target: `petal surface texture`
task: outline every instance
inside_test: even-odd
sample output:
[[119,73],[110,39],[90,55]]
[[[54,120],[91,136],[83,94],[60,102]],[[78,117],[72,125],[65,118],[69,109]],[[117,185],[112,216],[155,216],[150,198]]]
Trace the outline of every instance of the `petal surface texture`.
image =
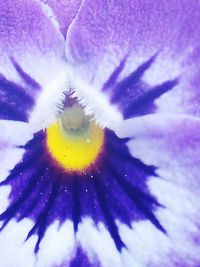
[[[36,105],[35,100],[38,99],[42,92],[50,91],[49,87],[53,84],[54,90],[59,90],[60,83],[56,88],[55,80],[65,83],[66,75],[65,67],[64,46],[65,40],[56,23],[52,20],[50,15],[45,8],[43,4],[38,1],[22,1],[1,1],[0,18],[1,16],[0,33],[0,87],[1,103],[0,118],[5,119],[24,121],[30,120],[32,112]],[[45,98],[47,103],[49,93]],[[47,106],[51,104],[46,103]]]
[[[114,1],[98,0],[34,0],[10,0],[6,1],[0,0],[0,267],[145,267],[200,267],[200,197],[200,164],[200,113],[199,105],[200,65],[199,60],[200,42],[200,2],[195,0],[165,1],[118,0]],[[71,115],[75,109],[75,119]]]
[[41,0],[41,1],[51,13],[52,17],[54,15],[57,22],[58,22],[60,30],[65,38],[66,36],[67,31],[68,27],[71,23],[75,17],[77,13],[82,2],[81,0],[62,0],[58,1],[54,0]]
[[[185,113],[194,115],[199,114],[199,92],[197,89],[199,85],[199,39],[200,33],[199,20],[200,18],[198,1],[159,1],[159,3],[154,1],[115,1],[109,2],[103,1],[90,1],[85,0],[82,5],[76,18],[70,28],[67,35],[66,52],[66,56],[74,66],[76,74],[80,72],[80,79],[91,85],[94,90],[105,88],[105,82],[109,82],[106,85],[112,87],[104,92],[112,103],[118,106],[121,111],[127,117],[139,112],[133,111],[129,106],[129,112],[122,107],[133,98],[137,99],[136,105],[140,105],[148,99],[148,105],[149,113],[152,113],[152,107],[149,107],[149,98],[156,100],[157,107],[161,112]],[[129,75],[129,79],[118,85],[117,89],[119,89],[118,95],[114,96],[116,88],[116,83]],[[120,90],[129,81],[128,91]],[[146,98],[138,99],[143,92],[148,92]],[[145,112],[140,110],[140,114]]]

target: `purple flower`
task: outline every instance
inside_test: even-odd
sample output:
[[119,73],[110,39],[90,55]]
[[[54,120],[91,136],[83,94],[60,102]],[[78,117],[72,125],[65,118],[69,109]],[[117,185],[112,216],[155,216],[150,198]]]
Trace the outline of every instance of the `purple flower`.
[[0,199],[0,265],[7,267],[17,266],[44,267],[58,266],[83,267],[89,266],[144,267],[177,266],[196,267],[200,265],[199,236],[199,160],[199,80],[199,55],[200,17],[198,1],[110,1],[96,0],[74,1],[56,0],[20,1],[9,0],[0,4],[0,129]]

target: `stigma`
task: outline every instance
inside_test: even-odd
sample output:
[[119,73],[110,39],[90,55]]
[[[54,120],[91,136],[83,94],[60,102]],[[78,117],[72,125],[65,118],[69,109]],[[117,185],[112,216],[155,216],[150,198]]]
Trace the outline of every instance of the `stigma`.
[[85,114],[84,109],[77,101],[71,107],[65,107],[61,115],[57,120],[57,121],[49,126],[46,131],[46,141],[47,149],[52,158],[58,165],[64,169],[69,172],[79,172],[84,171],[91,167],[95,165],[102,151],[104,142],[104,130],[89,116]]
[[63,130],[68,131],[66,132],[76,131],[77,133],[84,130],[88,129],[89,125],[90,125],[91,117],[86,115],[84,112],[83,107],[78,103],[76,103],[70,107],[64,109],[61,119],[62,123]]

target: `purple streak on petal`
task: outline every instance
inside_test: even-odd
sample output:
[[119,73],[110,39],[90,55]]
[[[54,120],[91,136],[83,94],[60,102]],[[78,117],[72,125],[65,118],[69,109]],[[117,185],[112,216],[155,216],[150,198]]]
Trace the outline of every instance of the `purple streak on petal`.
[[[12,180],[16,178],[16,176],[23,175],[23,173],[27,171],[27,170],[32,168],[36,168],[39,160],[41,159],[39,158],[43,150],[41,143],[40,145],[39,143],[37,148],[37,146],[35,147],[33,152],[31,153],[29,153],[27,152],[26,156],[21,162],[16,165],[5,180],[0,183],[0,185],[5,185],[9,184]],[[30,144],[32,143],[30,142],[29,142]],[[34,143],[36,142],[31,142]]]
[[173,79],[175,80],[169,80],[163,83],[152,88],[148,91],[134,100],[129,102],[124,110],[124,117],[125,119],[130,118],[137,115],[143,115],[147,114],[151,112],[152,114],[155,109],[154,102],[154,101],[165,93],[173,89],[178,83],[178,79]]
[[[133,84],[138,84],[147,70],[149,69],[154,62],[157,56],[157,54],[156,54],[152,56],[152,57],[142,64],[135,70],[121,81],[116,85],[112,92],[113,95],[111,99],[111,102],[116,103],[114,102],[118,102],[122,95],[127,95],[129,94],[128,91],[131,90],[131,86],[135,85]],[[112,87],[112,84],[111,85]]]
[[74,228],[74,232],[77,232],[79,223],[81,222],[81,213],[80,196],[80,184],[79,177],[74,177],[73,181],[72,182],[72,204],[73,202],[72,211],[72,217]]
[[33,147],[39,147],[45,144],[45,137],[46,137],[44,133],[44,131],[41,131],[37,132],[35,135],[34,133],[34,138],[32,139],[24,145],[22,146],[18,146],[19,148],[23,148],[27,150],[28,151],[32,151]]
[[[40,180],[39,181],[30,195],[28,201],[24,202],[23,204],[18,211],[17,220],[19,221],[23,219],[28,217],[34,220],[35,221],[37,221],[40,216],[43,212],[48,199],[49,199],[52,187],[52,180],[49,180],[50,172],[51,174],[53,170],[51,170],[47,168],[45,168],[44,173],[40,176]],[[29,183],[29,181],[28,180],[26,183],[27,187]],[[41,206],[40,203],[44,203]],[[44,170],[44,165],[43,168]]]
[[[155,70],[160,67],[158,72],[154,74],[153,82],[160,84],[160,78],[170,72],[168,80],[171,80],[173,72],[179,70],[184,78],[180,80],[180,84],[175,89],[173,94],[174,102],[170,105],[165,105],[165,99],[159,103],[160,107],[164,108],[164,111],[169,112],[176,111],[176,106],[185,113],[199,116],[199,92],[198,90],[200,82],[199,77],[200,33],[199,20],[200,22],[199,1],[188,2],[187,0],[177,1],[172,0],[166,1],[156,1],[150,0],[146,2],[139,0],[110,1],[100,0],[89,1],[85,0],[82,5],[78,14],[68,33],[67,48],[67,56],[74,66],[78,66],[77,71],[81,68],[80,75],[89,84],[92,76],[95,76],[95,81],[103,87],[108,78],[124,57],[129,52],[131,64],[141,60],[141,56],[147,59],[160,50],[159,56],[162,58],[162,62],[156,62]],[[143,93],[151,89],[147,84],[141,82],[141,86],[137,86],[129,97],[132,98],[137,94]],[[143,110],[135,112],[137,116],[155,112],[155,107],[148,103],[146,108],[146,112]],[[119,108],[123,111],[124,99]],[[182,87],[185,93],[180,94]],[[134,114],[133,109],[130,113]]]
[[12,61],[17,71],[21,78],[25,81],[27,88],[24,87],[12,81],[7,80],[1,73],[0,76],[0,119],[13,120],[28,122],[30,112],[34,106],[38,91],[40,88],[39,84],[28,75],[18,64],[18,63],[13,60]]
[[2,119],[13,120],[17,120],[27,122],[28,118],[28,111],[33,107],[34,103],[34,99],[30,95],[26,93],[25,89],[19,85],[13,82],[9,81],[2,75],[0,75],[0,118]]
[[9,120],[14,120],[18,121],[27,122],[28,120],[28,118],[26,114],[25,115],[25,110],[23,111],[21,107],[19,107],[16,103],[14,104],[8,103],[10,104],[5,103],[1,103],[2,101],[0,103],[0,110],[1,108],[0,115],[0,119]]
[[119,146],[118,141],[119,143],[119,140],[115,134],[114,133],[114,132],[107,130],[107,132],[106,132],[108,139],[107,137],[105,145],[106,149],[106,153],[110,154],[110,158],[113,158],[112,155],[116,155],[114,156],[117,157],[119,161],[128,162],[133,166],[135,166],[138,170],[142,171],[147,174],[145,175],[152,176],[157,176],[155,166],[152,166],[146,165],[140,160],[136,158],[132,157],[127,146],[125,145],[129,140],[130,142],[130,138],[128,138],[120,139],[120,142],[125,144],[123,146]]
[[29,202],[23,209],[20,214],[18,218],[18,221],[20,221],[25,218],[28,217],[31,212],[34,211],[34,210],[38,204],[38,202],[41,198],[41,195],[45,194],[47,189],[48,189],[47,184],[46,186],[47,181],[43,179],[43,181],[37,185],[37,186],[34,190],[34,194],[32,191],[33,197],[30,199],[29,197]]
[[120,73],[124,67],[125,61],[122,61],[119,66],[115,69],[113,73],[108,80],[104,85],[102,89],[104,91],[108,91],[111,103],[119,107],[125,119],[130,118],[134,116],[139,116],[147,114],[152,113],[156,110],[156,105],[155,107],[154,101],[165,93],[173,89],[177,85],[179,80],[175,79],[166,81],[161,84],[152,87],[145,83],[142,78],[146,71],[151,67],[157,57],[157,53],[145,62],[140,65],[136,70],[131,73],[126,77],[117,83],[116,82],[117,77]]
[[32,78],[26,73],[16,61],[12,58],[11,59],[11,60],[16,70],[21,77],[27,84],[28,85],[34,89],[37,90],[41,89],[40,85]]
[[[31,177],[31,179],[28,185],[25,189],[26,190],[22,191],[14,203],[11,204],[7,210],[0,215],[0,220],[6,220],[6,224],[14,217],[15,217],[17,212],[19,209],[27,199],[35,188],[40,179],[40,178],[44,171],[43,168],[38,169],[40,170],[35,169],[37,170]],[[1,230],[4,228],[4,224],[3,226],[0,230]]]
[[105,91],[109,90],[114,85],[116,84],[116,81],[118,77],[122,71],[125,65],[127,58],[126,56],[120,63],[110,76],[106,82],[104,84],[102,90]]
[[98,201],[104,217],[105,217],[105,224],[109,231],[114,241],[116,246],[119,251],[124,247],[126,247],[122,240],[121,240],[116,223],[115,224],[115,219],[112,214],[109,208],[109,202],[108,204],[106,193],[107,193],[101,181],[100,177],[96,176],[93,180],[94,187],[96,192]]
[[[52,187],[52,191],[51,191],[49,199],[46,206],[45,207],[44,211],[41,214],[36,223],[34,227],[38,227],[38,239],[35,248],[35,253],[37,253],[38,252],[40,243],[46,231],[47,224],[48,220],[48,217],[52,210],[56,200],[59,190],[59,184],[57,180],[53,185]],[[30,231],[27,237],[27,238],[31,236],[29,234],[32,232]]]
[[112,177],[116,180],[119,185],[133,202],[137,207],[139,211],[143,211],[142,212],[161,232],[166,233],[166,231],[162,226],[156,217],[151,210],[151,205],[160,206],[156,199],[142,192],[136,188],[130,186],[130,185],[125,179],[124,180],[122,175],[118,173],[113,165],[110,161],[111,160],[107,159],[107,168],[111,174]]
[[[90,218],[92,213],[92,218],[96,224],[100,221],[104,221],[104,217],[102,213],[101,206],[100,208],[99,203],[96,192],[95,192],[93,184],[93,180],[96,179],[96,173],[99,171],[97,170],[98,171],[94,172],[83,174],[83,177],[80,177],[80,191],[79,193],[80,203],[81,217],[89,216]],[[84,182],[83,180],[84,178]]]
[[61,225],[66,219],[72,219],[75,233],[83,217],[91,217],[96,225],[103,221],[113,239],[118,250],[124,246],[115,223],[116,219],[130,226],[132,221],[143,220],[149,219],[159,230],[165,232],[153,213],[157,208],[162,207],[157,201],[149,192],[146,182],[150,175],[156,176],[155,167],[146,165],[137,159],[131,157],[126,144],[129,139],[120,139],[111,131],[105,128],[105,140],[104,149],[99,159],[91,168],[80,173],[71,173],[61,168],[53,159],[49,153],[46,146],[46,131],[41,131],[35,134],[33,139],[23,146],[25,150],[22,161],[17,164],[3,184],[10,184],[12,188],[10,195],[11,203],[7,210],[0,215],[0,218],[3,222],[5,227],[8,221],[14,217],[19,221],[26,217],[30,218],[35,221],[35,225],[28,234],[27,238],[35,233],[39,236],[35,248],[37,254],[40,243],[48,226],[56,220],[59,220]]
[[[68,266],[71,267],[100,267],[99,263],[96,261],[95,263],[91,263],[89,260],[87,255],[83,251],[80,247],[78,247],[76,253],[75,257],[72,259]],[[64,267],[63,265],[62,267]]]

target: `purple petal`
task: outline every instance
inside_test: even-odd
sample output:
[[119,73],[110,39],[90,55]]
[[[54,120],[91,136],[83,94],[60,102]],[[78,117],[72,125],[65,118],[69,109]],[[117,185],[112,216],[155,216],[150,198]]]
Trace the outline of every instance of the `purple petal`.
[[64,67],[64,39],[57,26],[52,21],[41,3],[37,1],[26,1],[8,1],[0,3],[1,7],[0,12],[1,21],[0,26],[0,72],[1,76],[0,83],[0,94],[1,98],[0,107],[0,118],[24,121],[27,121],[34,106],[37,98],[41,89],[48,87],[60,74]]
[[[0,44],[1,52],[1,64],[8,62],[11,56],[20,64],[24,60],[24,64],[29,63],[30,69],[26,69],[28,72],[32,69],[34,65],[37,65],[37,61],[38,57],[43,55],[43,57],[47,56],[63,57],[64,47],[63,39],[55,25],[54,26],[50,19],[42,8],[42,6],[39,2],[35,1],[13,1],[6,1],[1,3],[1,8],[0,12],[1,18],[0,34],[1,40]],[[36,58],[33,62],[26,62],[28,57]],[[4,72],[6,66],[2,66],[3,68]]]
[[[197,77],[199,68],[198,57],[200,29],[199,24],[200,16],[199,11],[199,3],[196,1],[189,2],[185,0],[180,3],[172,1],[149,1],[148,3],[139,1],[120,1],[109,3],[104,3],[104,1],[84,1],[78,14],[68,32],[66,55],[75,69],[81,78],[96,89],[101,89],[114,71],[118,68],[120,62],[126,58],[126,63],[118,80],[127,76],[146,62],[156,53],[159,53],[155,61],[142,78],[140,86],[129,86],[129,94],[125,95],[132,99],[133,96],[140,97],[140,93],[150,90],[162,85],[168,87],[166,83],[180,77],[179,84],[170,92],[164,88],[153,98],[152,102],[159,98],[157,102],[158,108],[167,112],[181,112],[195,114],[199,113],[197,106],[199,99],[197,90],[199,82]],[[138,113],[130,107],[126,113],[123,109],[124,103],[113,103],[119,106],[126,118],[136,113],[140,115],[154,112],[151,105],[147,107],[146,113],[142,110]],[[108,94],[108,99],[112,100],[113,95]],[[114,87],[114,80],[112,80],[112,87]],[[165,96],[161,97],[160,96],[166,92]],[[129,104],[134,105],[134,102]]]
[[69,32],[69,45],[70,51],[74,57],[82,63],[86,60],[91,62],[102,57],[109,48],[113,46],[114,50],[109,52],[117,54],[118,50],[124,55],[132,49],[137,54],[139,49],[139,53],[151,50],[152,54],[166,47],[179,54],[186,51],[191,44],[194,48],[198,45],[199,35],[199,29],[198,24],[199,14],[198,10],[199,4],[195,1],[189,4],[187,0],[180,3],[176,3],[172,0],[167,2],[163,1],[158,2],[150,1],[144,4],[140,1],[120,1],[107,4],[102,1],[91,2],[86,0],[83,4],[78,15]]

